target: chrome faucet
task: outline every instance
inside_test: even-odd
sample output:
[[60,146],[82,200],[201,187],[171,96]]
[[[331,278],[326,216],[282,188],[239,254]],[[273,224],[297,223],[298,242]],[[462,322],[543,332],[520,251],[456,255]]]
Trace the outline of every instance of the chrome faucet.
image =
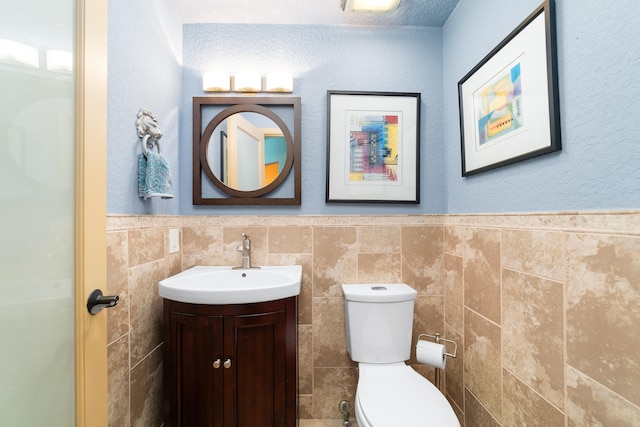
[[244,233],[242,233],[243,238],[242,245],[238,246],[236,250],[242,253],[242,266],[238,267],[234,267],[234,269],[256,269],[260,267],[251,267],[251,242],[248,235]]

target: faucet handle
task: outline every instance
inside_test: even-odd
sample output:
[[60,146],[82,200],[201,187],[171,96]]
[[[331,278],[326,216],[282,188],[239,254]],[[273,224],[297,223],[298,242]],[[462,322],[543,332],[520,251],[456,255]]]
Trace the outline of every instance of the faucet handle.
[[243,249],[250,250],[251,248],[251,242],[248,235],[244,233],[242,233],[242,235],[244,239],[242,243],[242,246],[245,248]]

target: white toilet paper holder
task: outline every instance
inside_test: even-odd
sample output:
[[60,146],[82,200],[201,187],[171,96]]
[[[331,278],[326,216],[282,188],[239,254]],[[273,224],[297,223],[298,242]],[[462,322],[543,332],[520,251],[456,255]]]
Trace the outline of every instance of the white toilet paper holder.
[[[433,339],[435,343],[440,344],[441,344],[442,341],[451,343],[454,345],[454,349],[453,353],[449,353],[445,351],[444,355],[452,358],[456,358],[457,352],[457,344],[455,341],[447,339],[441,337],[439,333],[434,334],[436,335],[424,334],[420,334],[418,338],[418,342],[422,337],[428,337]],[[445,345],[445,350],[446,348],[446,344],[442,344]]]
[[[454,344],[454,349],[453,354],[446,352],[446,344],[442,344],[445,348],[445,354],[444,352],[445,357],[456,358],[457,352],[457,344],[455,341],[447,339],[441,337],[439,333],[434,334],[436,335],[424,334],[420,334],[418,338],[418,342],[423,337],[428,337],[433,339],[436,344],[441,344],[441,342],[448,342]],[[435,372],[434,383],[436,387],[440,390],[441,387],[440,374],[441,369],[435,367]]]

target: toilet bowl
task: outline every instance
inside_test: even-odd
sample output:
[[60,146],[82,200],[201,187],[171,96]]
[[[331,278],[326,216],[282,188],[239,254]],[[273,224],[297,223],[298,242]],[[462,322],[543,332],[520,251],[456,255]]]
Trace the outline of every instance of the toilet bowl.
[[391,364],[373,364],[359,363],[359,376],[355,404],[356,418],[359,427],[414,427],[425,426],[448,427],[461,426],[452,408],[442,393],[430,382],[410,367],[403,363]]
[[347,349],[352,360],[358,362],[359,374],[355,403],[356,417],[359,427],[460,427],[459,422],[452,408],[442,393],[429,381],[403,362],[410,358],[412,334],[414,301],[418,292],[405,284],[346,284],[342,286],[345,299],[345,309]]

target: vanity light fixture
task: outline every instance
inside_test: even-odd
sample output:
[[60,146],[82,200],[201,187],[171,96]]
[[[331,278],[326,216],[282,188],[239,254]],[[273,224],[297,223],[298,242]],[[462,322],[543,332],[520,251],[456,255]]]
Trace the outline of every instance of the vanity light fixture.
[[209,92],[226,92],[230,90],[230,76],[228,73],[216,71],[209,72],[205,72],[203,76],[203,90]]
[[262,77],[259,73],[255,72],[241,72],[234,75],[234,91],[239,92],[260,92],[262,89]]
[[341,4],[343,11],[348,12],[390,12],[396,10],[401,0],[342,0]]
[[283,72],[272,72],[266,75],[266,92],[293,92],[293,77],[291,74]]
[[262,81],[263,77],[259,72],[240,72],[231,77],[228,73],[217,71],[212,71],[203,73],[203,90],[207,92],[227,92],[231,90],[236,92],[247,93],[269,92],[280,93],[289,93],[293,92],[293,77],[290,73],[282,72],[274,72],[268,73],[265,77],[265,85],[263,89]]

